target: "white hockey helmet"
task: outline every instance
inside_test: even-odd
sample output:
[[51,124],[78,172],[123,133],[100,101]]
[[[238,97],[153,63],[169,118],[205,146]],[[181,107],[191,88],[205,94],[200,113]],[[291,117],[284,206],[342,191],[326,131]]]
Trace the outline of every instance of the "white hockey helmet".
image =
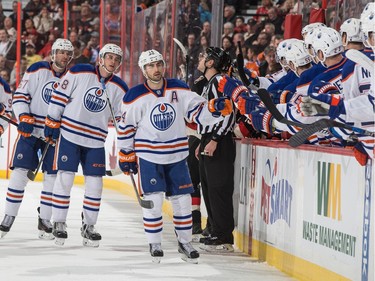
[[276,50],[276,62],[279,62],[284,68],[286,65],[285,60],[286,54],[288,47],[291,43],[295,41],[299,41],[298,39],[294,38],[289,38],[291,39],[286,39],[280,42],[277,47]]
[[[374,44],[375,38],[375,13],[370,13],[370,14],[362,19],[361,27],[364,35],[365,40],[364,41],[365,46],[373,49],[375,48]],[[372,36],[373,40],[373,42],[370,42],[370,36]]]
[[314,38],[315,34],[322,31],[323,30],[327,28],[326,26],[321,26],[310,30],[309,32],[305,34],[304,41],[304,46],[308,53],[309,48],[311,48]]
[[291,62],[295,68],[306,65],[312,62],[312,58],[306,50],[304,46],[304,42],[301,40],[296,40],[298,41],[294,41],[287,47],[286,58],[285,57],[286,61],[288,64]]
[[121,65],[123,58],[123,52],[121,48],[117,45],[116,44],[108,43],[101,48],[99,52],[99,57],[100,59],[104,59],[106,53],[112,53],[119,56],[120,58],[120,65]]
[[141,69],[144,74],[145,74],[145,70],[144,67],[148,64],[155,62],[162,61],[165,67],[165,62],[163,58],[162,54],[157,51],[153,49],[142,52],[141,54],[138,61],[138,65]]
[[345,46],[350,42],[361,42],[361,44],[364,40],[364,37],[363,33],[361,29],[361,22],[359,19],[355,18],[350,18],[346,20],[345,20],[340,27],[340,33],[343,38],[344,33],[345,35],[346,33],[346,39],[345,43],[343,40],[343,45]]
[[302,29],[301,34],[303,37],[308,33],[313,30],[317,28],[323,27],[327,27],[326,26],[324,23],[316,22],[317,23],[312,23],[307,25]]
[[59,38],[57,39],[56,39],[51,48],[51,58],[52,62],[55,62],[56,58],[56,54],[57,50],[61,50],[71,52],[71,55],[68,62],[69,64],[73,57],[74,48],[72,44],[69,40],[60,38]]
[[339,33],[339,32],[332,28],[325,28],[325,29],[319,32],[315,33],[312,43],[312,47],[316,56],[317,56],[319,50],[323,53],[323,59],[318,59],[322,62],[323,62],[329,57],[342,53],[344,50],[341,37]]
[[369,2],[365,7],[362,12],[360,18],[361,22],[368,16],[372,13],[375,13],[375,2]]

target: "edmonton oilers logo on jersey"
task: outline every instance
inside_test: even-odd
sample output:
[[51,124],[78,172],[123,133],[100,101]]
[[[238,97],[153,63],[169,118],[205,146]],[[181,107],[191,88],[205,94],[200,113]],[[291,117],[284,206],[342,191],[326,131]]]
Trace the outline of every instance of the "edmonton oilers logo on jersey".
[[97,87],[93,87],[88,90],[84,96],[84,105],[87,110],[93,112],[101,112],[105,107],[107,102],[106,101],[103,96],[103,90]]
[[161,103],[163,104],[156,105],[152,111],[151,112],[151,117],[150,115],[152,125],[157,129],[161,131],[164,131],[168,129],[173,123],[175,121],[176,115],[174,108],[169,104],[165,103]]
[[58,87],[58,82],[54,81],[50,81],[45,84],[42,89],[42,97],[43,101],[48,105],[51,98],[53,90]]

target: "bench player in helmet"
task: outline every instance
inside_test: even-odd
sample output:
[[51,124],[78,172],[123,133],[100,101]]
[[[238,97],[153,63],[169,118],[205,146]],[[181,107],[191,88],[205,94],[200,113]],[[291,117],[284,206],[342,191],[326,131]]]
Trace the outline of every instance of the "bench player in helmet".
[[104,145],[108,130],[108,122],[112,119],[111,106],[115,117],[120,117],[120,107],[122,99],[128,88],[125,82],[118,77],[114,75],[122,63],[123,55],[121,48],[114,44],[107,44],[100,50],[98,65],[79,64],[72,67],[66,74],[52,95],[45,123],[45,137],[49,139],[58,140],[56,147],[57,151],[54,164],[58,171],[56,181],[53,189],[52,200],[53,234],[56,238],[56,245],[63,245],[68,235],[66,229],[66,220],[70,202],[70,194],[74,178],[80,163],[85,177],[85,191],[83,203],[81,234],[83,238],[83,246],[89,246],[98,247],[102,236],[95,230],[100,206],[103,183],[102,178],[105,174],[105,154]]
[[[14,145],[13,157],[10,166],[13,171],[11,175],[6,198],[5,211],[5,216],[0,226],[1,236],[3,237],[10,229],[18,213],[24,195],[25,187],[28,181],[27,174],[28,170],[35,170],[38,164],[38,151],[43,151],[47,143],[42,140],[44,127],[44,120],[47,114],[47,110],[53,89],[57,86],[62,76],[66,73],[67,67],[73,56],[73,47],[70,41],[65,39],[57,39],[52,46],[51,57],[51,63],[44,61],[36,62],[29,67],[23,77],[14,94],[13,101],[13,108],[14,114],[19,122],[18,127],[18,136]],[[43,184],[38,211],[40,212],[38,222],[39,238],[44,239],[53,239],[51,221],[52,190],[56,177],[56,172],[52,168],[53,157],[55,149],[51,144],[43,161],[42,169],[44,173]]]
[[188,154],[188,140],[185,128],[185,120],[199,124],[212,124],[221,120],[220,112],[215,118],[207,109],[208,104],[205,99],[190,90],[186,84],[176,79],[166,79],[164,75],[166,67],[162,54],[155,50],[149,50],[141,53],[138,63],[146,79],[145,84],[140,84],[130,89],[124,97],[122,108],[123,117],[119,127],[120,133],[118,138],[119,156],[119,166],[125,174],[140,172],[140,192],[145,199],[154,201],[154,207],[150,209],[143,208],[143,217],[145,233],[150,247],[150,253],[154,262],[159,262],[164,254],[161,246],[163,225],[162,214],[162,205],[164,196],[168,196],[173,208],[173,220],[178,242],[178,250],[181,254],[181,258],[186,262],[198,263],[199,253],[191,246],[192,236],[192,206],[191,195],[193,188],[186,161]]

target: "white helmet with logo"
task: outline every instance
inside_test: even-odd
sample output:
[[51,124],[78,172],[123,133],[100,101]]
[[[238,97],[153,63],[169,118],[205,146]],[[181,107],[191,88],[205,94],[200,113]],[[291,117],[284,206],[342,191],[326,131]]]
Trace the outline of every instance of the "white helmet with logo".
[[[364,42],[365,46],[373,49],[374,51],[375,47],[374,44],[373,46],[375,39],[375,33],[374,35],[375,29],[375,13],[370,13],[370,14],[362,19],[362,23],[361,27],[364,34],[364,38],[365,38]],[[373,38],[373,42],[370,41],[370,36],[374,37]]]
[[280,42],[277,47],[276,52],[276,61],[280,63],[283,67],[287,66],[285,62],[285,59],[287,51],[289,45],[296,41],[300,41],[298,39],[294,38],[289,38],[291,39],[286,39]]
[[120,64],[122,63],[123,56],[123,52],[121,48],[115,44],[109,43],[105,45],[104,45],[99,52],[99,58],[102,59],[103,59],[106,53],[112,53],[116,55],[120,56],[121,63]]
[[294,41],[288,46],[286,54],[286,62],[289,64],[291,62],[295,68],[306,65],[312,62],[312,58],[311,57],[306,50],[304,46],[304,42],[301,40],[296,40],[298,41]]
[[364,19],[372,13],[375,13],[375,3],[373,2],[369,2],[365,7],[362,12],[360,18],[360,19],[362,23]]
[[320,50],[323,54],[323,59],[318,59],[322,62],[323,62],[327,59],[326,58],[334,56],[339,54],[343,52],[344,50],[341,37],[339,33],[339,32],[332,28],[328,28],[316,33],[314,36],[312,44],[313,49],[316,55],[317,55]]
[[57,49],[58,50],[61,50],[71,52],[71,56],[69,60],[69,62],[72,60],[73,56],[74,47],[70,41],[66,39],[58,38],[53,44],[51,50],[51,58],[52,62],[55,62]]
[[145,65],[155,62],[162,61],[165,66],[165,62],[163,58],[162,54],[157,51],[153,49],[142,52],[141,54],[138,61],[138,65],[141,69],[144,74],[145,74],[145,70],[144,69]]
[[349,18],[343,22],[340,28],[340,33],[342,37],[345,33],[346,35],[346,41],[342,43],[345,47],[349,42],[360,42],[362,43],[364,39],[363,33],[361,29],[361,22],[359,19],[353,18]]
[[312,23],[307,25],[302,29],[301,34],[303,36],[304,36],[311,31],[317,28],[325,27],[327,26],[323,23],[317,22],[316,23]]

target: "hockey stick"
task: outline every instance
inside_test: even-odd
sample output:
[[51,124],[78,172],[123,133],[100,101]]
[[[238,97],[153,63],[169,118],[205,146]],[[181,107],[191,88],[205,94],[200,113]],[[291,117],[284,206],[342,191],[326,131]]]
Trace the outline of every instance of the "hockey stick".
[[36,170],[33,172],[32,170],[28,170],[27,175],[28,178],[32,181],[34,181],[37,174],[43,162],[49,148],[50,144],[51,143],[47,142],[44,149],[42,153],[42,155],[37,166]]
[[370,72],[373,77],[375,73],[375,66],[374,61],[373,61],[363,53],[357,50],[353,49],[349,49],[345,54],[346,57],[356,63]]
[[102,89],[106,97],[108,105],[110,110],[111,116],[113,123],[114,126],[117,134],[119,134],[119,132],[116,119],[115,116],[112,106],[111,101],[110,103],[109,97],[106,90],[105,82],[105,78],[102,77],[100,80],[102,87]]
[[106,175],[109,176],[116,176],[122,174],[121,168],[120,170],[117,166],[115,169],[106,170]]
[[[137,199],[139,203],[142,207],[150,209],[151,208],[153,208],[153,201],[147,200],[142,199],[139,194],[135,183],[134,178],[132,173],[130,173],[130,175],[133,185]],[[118,135],[119,133],[118,125],[117,123],[113,109],[106,90],[105,83],[105,79],[101,77],[100,81],[102,85],[102,89],[104,92],[105,93],[108,104],[115,129],[117,133]],[[106,170],[106,174],[108,175],[107,172]]]
[[137,197],[137,199],[141,207],[148,209],[152,209],[154,206],[154,205],[153,201],[149,200],[145,200],[140,197],[138,192],[137,187],[135,182],[134,177],[132,173],[130,173],[130,176],[132,183],[134,189]]
[[186,66],[185,67],[186,76],[185,79],[186,84],[188,84],[188,72],[189,60],[189,56],[186,49],[182,43],[176,38],[173,38],[174,42],[178,45],[181,50],[183,55],[184,55],[185,59]]
[[0,118],[13,125],[17,127],[18,127],[18,124],[14,121],[2,115],[0,115]]
[[258,89],[256,86],[250,83],[249,79],[248,79],[244,70],[244,60],[241,47],[241,43],[239,40],[237,43],[238,53],[236,57],[236,58],[238,73],[242,82],[244,85],[252,90],[257,91]]
[[308,137],[319,131],[320,131],[325,128],[334,127],[338,127],[353,131],[354,132],[367,136],[375,137],[375,133],[367,130],[356,127],[351,126],[343,123],[338,122],[328,119],[321,119],[309,125],[302,130],[298,132],[289,139],[289,145],[293,147],[297,147],[301,145],[306,141]]

